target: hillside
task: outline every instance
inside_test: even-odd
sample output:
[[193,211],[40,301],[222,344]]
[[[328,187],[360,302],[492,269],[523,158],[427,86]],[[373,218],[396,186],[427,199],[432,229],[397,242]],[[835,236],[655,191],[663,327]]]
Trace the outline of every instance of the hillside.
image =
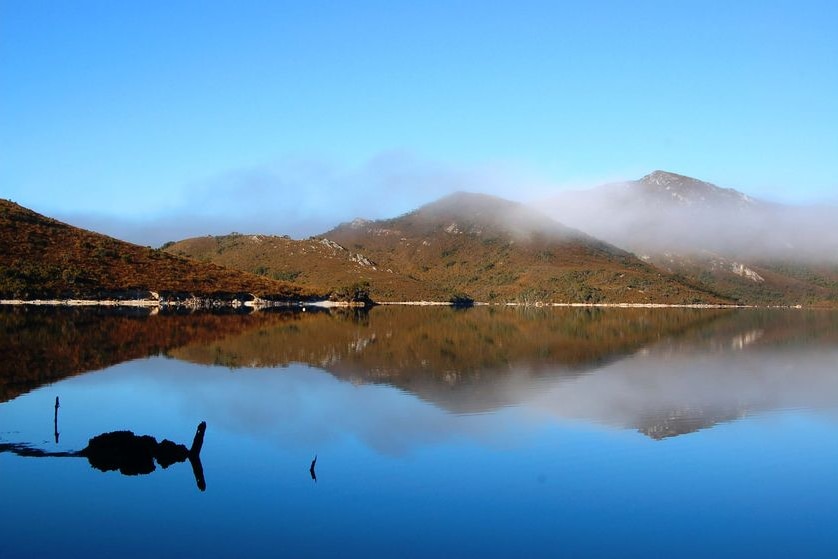
[[0,298],[17,299],[69,298],[102,299],[149,298],[155,293],[162,298],[204,297],[221,298],[250,294],[268,299],[281,300],[309,298],[318,293],[289,283],[274,280],[204,262],[199,262],[128,243],[96,233],[80,229],[36,213],[7,200],[0,200],[0,241],[4,249],[0,253]]
[[585,228],[587,232],[632,251],[646,261],[739,302],[750,304],[833,304],[838,301],[838,234],[832,224],[835,208],[790,206],[760,201],[735,190],[673,173],[656,171],[638,180],[604,185],[590,190],[564,192],[538,205],[554,219]]
[[283,237],[233,234],[221,237],[200,237],[166,245],[167,252],[337,292],[368,284],[372,299],[380,302],[427,300],[445,301],[461,294],[483,302],[632,303],[724,303],[730,301],[694,286],[659,270],[628,253],[561,224],[522,205],[493,197],[459,192],[394,219],[379,221],[354,220],[313,239],[298,241]]
[[629,303],[718,303],[727,301],[708,291],[699,289],[659,270],[624,251],[560,224],[520,204],[481,194],[457,193],[395,219],[376,221],[354,220],[322,235],[346,247],[363,253],[380,267],[436,287],[448,294],[464,293],[478,300],[490,302]]
[[295,240],[286,236],[244,235],[234,233],[226,236],[209,236],[192,238],[164,245],[164,250],[171,254],[197,259],[275,279],[288,281],[323,292],[344,293],[356,286],[370,284],[373,300],[392,300],[405,297],[408,293],[414,299],[438,300],[445,295],[434,287],[382,268],[362,254],[351,251],[328,239]]

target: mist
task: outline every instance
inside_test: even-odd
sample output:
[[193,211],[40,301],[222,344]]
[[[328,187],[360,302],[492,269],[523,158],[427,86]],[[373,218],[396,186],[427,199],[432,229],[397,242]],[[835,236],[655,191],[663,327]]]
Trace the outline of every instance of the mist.
[[527,204],[562,224],[642,256],[694,255],[723,257],[744,260],[778,260],[820,264],[838,264],[838,227],[834,227],[838,204],[789,205],[764,201],[726,189],[718,189],[719,198],[684,204],[647,196],[630,187],[641,181],[614,183],[583,190],[571,190],[517,166],[498,164],[460,166],[427,160],[402,151],[383,152],[355,167],[315,158],[285,158],[274,163],[233,170],[190,183],[160,202],[160,213],[135,215],[59,212],[55,217],[74,225],[142,245],[157,247],[168,241],[207,235],[224,235],[232,232],[286,235],[299,239],[317,235],[355,218],[382,219],[396,217],[452,193],[465,191],[492,195]]
[[552,385],[544,385],[528,404],[546,415],[568,419],[579,419],[621,428],[633,428],[652,432],[663,425],[681,422],[694,428],[706,428],[718,423],[738,419],[747,415],[793,409],[830,410],[838,400],[838,380],[832,372],[838,353],[830,349],[762,349],[755,351],[740,351],[732,346],[729,350],[710,354],[671,353],[665,348],[652,348],[590,374],[570,379],[559,379]]
[[790,205],[768,202],[726,191],[717,200],[705,199],[688,202],[667,200],[638,191],[635,183],[612,184],[589,190],[565,191],[538,203],[537,207],[558,221],[642,256],[714,256],[755,261],[788,261],[815,264],[838,264],[838,229],[835,225],[838,206],[825,204]]
[[[457,166],[421,159],[405,152],[392,151],[379,154],[356,168],[318,159],[287,158],[273,164],[233,170],[188,185],[165,200],[167,209],[159,213],[129,216],[100,213],[58,213],[55,217],[76,226],[89,229],[137,244],[157,247],[168,241],[207,235],[224,235],[232,232],[286,235],[300,239],[320,234],[340,224],[357,218],[384,219],[404,214],[450,193],[468,190],[524,201],[537,192],[543,197],[555,188],[525,172],[496,164]],[[173,206],[171,200],[183,200]]]

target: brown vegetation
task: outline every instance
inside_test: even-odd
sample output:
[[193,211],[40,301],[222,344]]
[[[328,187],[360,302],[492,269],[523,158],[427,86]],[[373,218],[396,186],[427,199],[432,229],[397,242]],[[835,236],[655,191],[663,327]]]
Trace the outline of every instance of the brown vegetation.
[[729,300],[660,270],[617,248],[559,224],[518,204],[487,196],[461,193],[446,198],[396,219],[345,224],[325,234],[327,238],[361,251],[382,267],[419,281],[433,285],[449,296],[462,293],[483,302],[554,303],[668,303],[672,304],[723,303]]
[[193,296],[226,298],[240,294],[250,294],[269,299],[286,300],[306,298],[321,294],[292,284],[221,267],[211,263],[193,261],[157,250],[132,244],[71,226],[43,216],[6,200],[0,200],[0,241],[4,249],[0,253],[0,298],[25,299],[52,298],[147,298],[154,291],[164,298],[168,296]]
[[748,270],[756,273],[760,277],[758,281],[732,271],[733,260],[704,255],[655,255],[650,259],[662,269],[693,281],[740,304],[749,305],[804,305],[812,307],[838,307],[838,266],[827,264],[817,266],[807,263],[785,261],[756,261],[747,265]]
[[303,285],[337,292],[359,282],[367,282],[373,301],[462,300],[472,299],[483,302],[552,303],[669,303],[673,304],[724,303],[729,300],[658,269],[617,248],[567,228],[521,205],[488,196],[457,194],[395,219],[371,222],[360,220],[342,225],[318,238],[297,241],[284,237],[235,235],[189,239],[168,245],[166,251],[273,277],[290,278]]
[[444,294],[430,285],[380,267],[364,255],[326,239],[293,240],[286,236],[246,235],[233,233],[229,235],[199,237],[166,244],[163,249],[168,253],[253,273],[268,278],[291,281],[299,285],[321,292],[332,293],[338,298],[358,285],[368,284],[372,300],[444,300]]

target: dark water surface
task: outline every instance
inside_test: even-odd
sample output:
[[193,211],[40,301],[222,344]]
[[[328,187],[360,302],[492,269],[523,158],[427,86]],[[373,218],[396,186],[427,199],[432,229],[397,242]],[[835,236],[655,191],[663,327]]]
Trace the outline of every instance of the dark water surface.
[[[500,309],[376,308],[369,312],[286,312],[220,315],[149,315],[143,311],[5,309],[0,311],[0,557],[487,557],[636,556],[725,557],[757,556],[837,557],[838,547],[838,312],[793,310],[579,309]],[[192,443],[201,421],[208,425],[200,452]]]

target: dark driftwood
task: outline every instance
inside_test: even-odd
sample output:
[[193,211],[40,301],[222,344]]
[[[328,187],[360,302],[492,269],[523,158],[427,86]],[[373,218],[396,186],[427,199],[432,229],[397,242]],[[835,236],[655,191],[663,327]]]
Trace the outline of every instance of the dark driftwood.
[[60,406],[59,402],[59,398],[57,395],[55,399],[54,414],[54,439],[56,444],[60,443],[59,442],[58,419],[58,410]]
[[[191,448],[175,443],[167,439],[160,442],[150,435],[136,435],[130,431],[117,431],[100,434],[90,439],[88,445],[79,452],[52,452],[39,449],[26,444],[8,443],[0,443],[0,452],[9,452],[26,457],[85,457],[93,468],[103,471],[118,471],[124,475],[142,475],[151,473],[156,469],[155,462],[164,469],[173,464],[189,460],[198,488],[202,491],[207,489],[200,457],[207,422],[202,422],[198,425]],[[58,404],[56,399],[56,424]]]
[[91,466],[102,471],[112,471],[116,470],[125,475],[137,475],[148,474],[155,470],[155,462],[164,469],[173,464],[189,460],[199,489],[203,491],[206,487],[200,455],[207,423],[202,421],[198,426],[191,448],[187,449],[185,445],[175,443],[167,439],[157,443],[155,438],[148,435],[138,436],[130,431],[120,431],[105,433],[90,439],[88,446],[79,453],[87,458]]

